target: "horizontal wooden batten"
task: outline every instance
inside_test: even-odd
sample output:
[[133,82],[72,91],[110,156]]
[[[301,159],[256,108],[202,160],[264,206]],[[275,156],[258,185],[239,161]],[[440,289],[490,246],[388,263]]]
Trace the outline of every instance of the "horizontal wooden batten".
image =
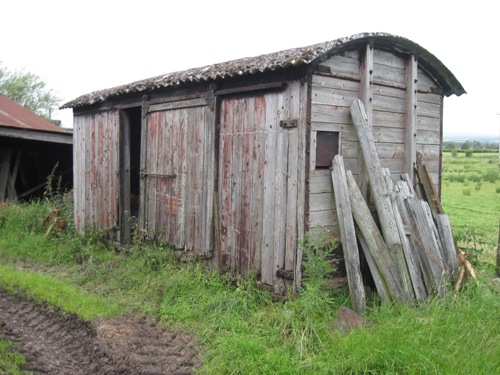
[[207,98],[199,98],[195,99],[185,100],[182,101],[162,103],[158,104],[146,105],[147,109],[147,113],[170,110],[195,107],[203,106],[207,106]]
[[283,88],[286,84],[283,82],[273,82],[271,83],[261,84],[224,89],[217,90],[213,93],[218,96],[234,94],[240,93],[257,91]]
[[0,126],[0,136],[4,137],[38,141],[56,143],[69,144],[73,144],[73,136],[71,132],[67,133],[46,132],[42,131],[21,129],[17,128],[5,127]]
[[328,76],[324,76],[313,74],[312,79],[312,83],[313,91],[318,88],[328,88],[336,90],[342,90],[355,92],[359,92],[359,83],[354,80],[345,80],[338,77],[334,77],[330,75]]

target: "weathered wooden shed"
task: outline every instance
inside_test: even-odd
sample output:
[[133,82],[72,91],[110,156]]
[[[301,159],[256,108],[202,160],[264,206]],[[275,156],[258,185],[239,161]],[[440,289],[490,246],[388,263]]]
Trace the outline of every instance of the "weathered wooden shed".
[[382,166],[390,169],[392,174],[413,173],[417,151],[421,155],[439,190],[440,186],[444,96],[464,94],[464,89],[451,72],[430,52],[406,38],[383,33],[364,33],[319,44],[172,73],[84,95],[64,105],[74,110],[74,139],[75,221],[78,229],[115,227],[120,241],[130,241],[130,216],[137,217],[140,230],[145,237],[158,239],[200,257],[211,258],[220,269],[245,275],[252,271],[264,283],[280,292],[287,283],[296,287],[300,284],[302,257],[297,241],[306,231],[321,227],[337,232],[337,222],[330,170],[333,156],[340,153],[367,195],[366,176],[349,108],[354,99],[361,98],[373,123],[372,132]]
[[72,145],[73,137],[71,131],[63,129],[30,111],[19,104],[9,99],[5,95],[0,95],[0,203],[6,201],[24,200],[42,196],[47,182],[47,178],[53,171],[55,181],[61,176],[62,188],[72,189]]

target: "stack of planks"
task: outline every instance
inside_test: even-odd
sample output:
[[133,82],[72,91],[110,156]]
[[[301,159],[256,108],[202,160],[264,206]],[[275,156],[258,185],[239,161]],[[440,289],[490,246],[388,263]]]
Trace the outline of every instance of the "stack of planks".
[[355,100],[351,107],[351,113],[356,129],[368,175],[377,216],[377,224],[351,172],[344,169],[342,157],[337,155],[333,161],[332,178],[348,281],[354,310],[361,314],[365,309],[365,296],[359,264],[358,241],[364,254],[378,293],[384,302],[424,303],[430,295],[444,296],[448,284],[455,280],[459,271],[459,266],[451,228],[448,218],[444,213],[432,212],[428,202],[415,192],[411,178],[405,173],[398,182],[392,179],[388,170],[381,167],[371,133],[371,128],[361,100]]

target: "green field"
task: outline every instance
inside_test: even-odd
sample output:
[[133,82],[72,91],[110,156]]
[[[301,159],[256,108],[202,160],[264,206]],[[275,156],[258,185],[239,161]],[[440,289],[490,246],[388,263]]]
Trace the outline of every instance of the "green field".
[[459,153],[454,157],[446,151],[443,156],[442,191],[442,204],[446,213],[450,218],[455,237],[460,240],[460,246],[476,252],[483,261],[493,264],[496,251],[500,218],[500,173],[498,153],[480,153],[474,154],[470,157],[466,157],[464,153]]
[[[166,326],[195,332],[200,343],[203,362],[199,374],[500,374],[500,297],[490,281],[495,277],[494,262],[500,212],[500,185],[496,154],[479,154],[469,158],[444,155],[442,201],[462,248],[472,249],[475,253],[473,264],[478,272],[478,281],[466,283],[460,295],[449,292],[444,299],[433,298],[421,306],[395,304],[383,306],[377,296],[371,296],[364,316],[373,326],[342,334],[334,327],[333,320],[342,306],[352,307],[348,293],[325,288],[322,278],[329,271],[318,269],[306,269],[305,284],[300,297],[280,302],[273,302],[269,293],[258,288],[254,279],[232,278],[207,269],[204,265],[195,261],[188,263],[180,262],[170,247],[139,242],[117,252],[102,232],[90,232],[83,236],[76,235],[71,219],[72,211],[71,196],[66,196],[63,202],[48,201],[17,205],[7,204],[0,208],[0,287],[10,291],[20,291],[61,311],[74,313],[86,320],[121,315],[150,317]],[[23,358],[9,342],[0,337],[0,373],[22,373]],[[46,238],[47,223],[45,219],[55,204],[61,205],[63,216],[69,219],[69,227],[64,233],[54,232]]]

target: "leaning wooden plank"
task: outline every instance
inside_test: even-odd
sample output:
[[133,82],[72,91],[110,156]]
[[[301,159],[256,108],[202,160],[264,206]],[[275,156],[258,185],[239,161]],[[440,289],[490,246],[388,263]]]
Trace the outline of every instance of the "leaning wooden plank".
[[352,118],[355,126],[364,160],[368,174],[373,198],[376,208],[384,240],[391,252],[396,258],[400,258],[403,251],[388,191],[388,188],[385,180],[371,131],[371,125],[365,111],[362,101],[358,99],[353,101],[350,109]]
[[411,297],[406,292],[402,285],[402,281],[394,261],[391,255],[388,247],[384,241],[381,234],[359,189],[350,170],[346,172],[347,182],[352,211],[354,219],[359,228],[361,233],[366,241],[368,251],[373,259],[378,271],[372,271],[372,275],[380,274],[387,285],[392,298],[397,301],[404,302],[410,301]]
[[[405,189],[402,187],[407,183],[404,181],[398,181],[394,186],[395,191],[394,192],[395,201],[393,203],[398,207],[394,211],[399,213],[396,218],[398,223],[398,228],[400,232],[400,235],[404,235],[404,239],[402,238],[404,252],[415,295],[418,302],[423,303],[428,297],[427,289],[426,289],[423,275],[419,259],[416,253],[416,248],[413,244],[410,228],[410,222],[405,204]],[[407,187],[406,191],[409,191]]]
[[450,222],[448,216],[444,214],[438,214],[436,218],[437,225],[440,235],[440,237],[444,251],[445,259],[447,265],[451,276],[453,280],[455,280],[459,270],[458,260]]
[[[386,168],[381,169],[387,185],[390,202],[397,228],[397,231],[401,245],[401,251],[396,251],[392,254],[398,268],[405,290],[412,298],[416,298],[413,286],[413,279],[415,279],[411,274],[413,271],[413,265],[412,260],[409,256],[409,245],[396,201],[394,189],[394,183],[390,175],[390,171]],[[421,297],[416,299],[420,301]]]
[[332,173],[331,173],[336,205],[341,237],[342,247],[344,256],[349,287],[352,298],[353,309],[358,313],[364,312],[366,308],[366,300],[362,277],[360,269],[360,262],[353,219],[347,186],[345,171],[341,155],[336,155],[332,162]]
[[428,276],[426,286],[429,293],[437,293],[441,296],[444,296],[443,270],[443,265],[439,254],[439,250],[435,241],[432,231],[428,223],[427,218],[422,205],[423,202],[413,197],[406,198],[406,204],[411,221],[412,235],[414,239],[414,243],[418,248],[417,252],[420,258],[424,271]]
[[387,285],[383,277],[380,273],[378,269],[374,259],[371,254],[370,249],[360,230],[356,230],[357,237],[358,239],[364,254],[373,279],[375,284],[376,290],[382,301],[387,303],[391,303],[391,294]]
[[422,155],[418,152],[417,159],[417,171],[418,177],[423,187],[424,192],[426,197],[426,201],[429,203],[434,219],[437,214],[445,214],[443,209],[437,192],[431,176],[428,172],[426,167],[422,161]]

